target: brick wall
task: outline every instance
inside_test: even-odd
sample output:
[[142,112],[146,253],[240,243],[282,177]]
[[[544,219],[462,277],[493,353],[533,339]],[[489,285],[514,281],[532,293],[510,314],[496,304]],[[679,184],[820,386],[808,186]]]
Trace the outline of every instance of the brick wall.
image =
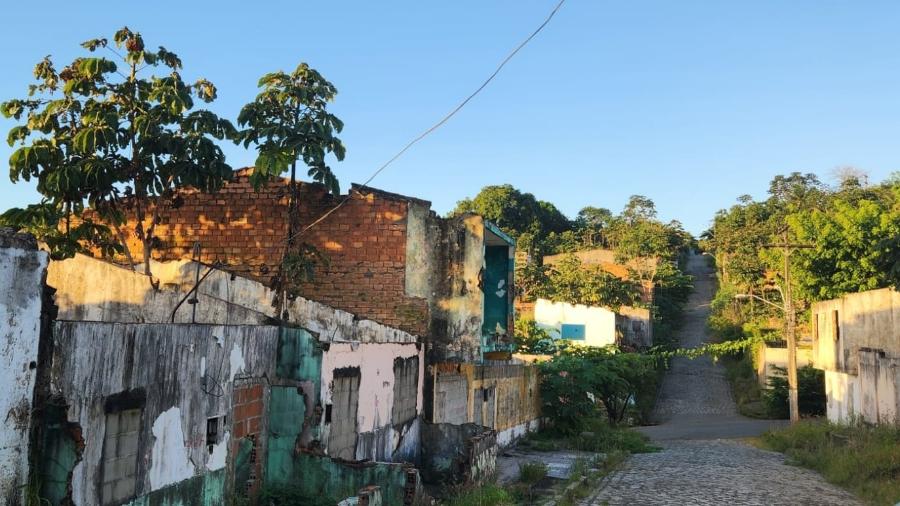
[[[327,265],[317,265],[314,280],[299,286],[299,295],[417,335],[426,334],[429,318],[425,299],[405,296],[407,199],[377,191],[352,191],[349,201],[297,240],[316,247],[327,258]],[[270,283],[283,256],[289,227],[289,188],[286,180],[277,180],[255,192],[244,170],[238,172],[235,179],[214,195],[185,190],[177,207],[167,206],[154,234],[161,240],[152,257],[158,260],[190,259],[195,242],[200,242],[202,261],[209,263],[220,262],[237,274]],[[320,184],[301,184],[297,208],[299,228],[303,228],[320,217],[344,198],[328,195]],[[142,248],[137,238],[129,237],[128,244],[136,261],[140,261]]]
[[247,384],[233,387],[232,427],[233,435],[231,455],[239,456],[234,459],[235,492],[241,496],[254,497],[259,488],[262,476],[262,459],[259,458],[264,407],[264,390],[262,384]]

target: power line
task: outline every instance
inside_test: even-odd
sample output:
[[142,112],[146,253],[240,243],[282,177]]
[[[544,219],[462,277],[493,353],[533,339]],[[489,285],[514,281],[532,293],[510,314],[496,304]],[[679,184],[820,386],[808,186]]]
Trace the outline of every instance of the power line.
[[[454,116],[487,86],[500,72],[509,61],[536,36],[540,33],[556,14],[565,2],[565,0],[560,0],[541,24],[509,54],[504,58],[494,71],[479,87],[436,123],[409,142],[399,151],[372,174],[360,187],[365,187],[385,169],[400,157],[415,144],[442,126]],[[352,197],[349,191],[347,196],[333,208],[298,232],[288,237],[286,241],[290,241],[303,234],[321,222],[345,204]]]

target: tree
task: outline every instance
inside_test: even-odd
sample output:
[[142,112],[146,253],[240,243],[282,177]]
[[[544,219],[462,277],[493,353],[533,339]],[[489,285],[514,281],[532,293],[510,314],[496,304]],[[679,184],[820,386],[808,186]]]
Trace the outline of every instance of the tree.
[[[150,270],[151,252],[156,243],[155,229],[165,208],[181,204],[176,192],[183,187],[215,192],[233,173],[216,141],[232,137],[235,131],[231,123],[206,110],[192,111],[195,97],[207,103],[216,99],[216,88],[204,78],[187,85],[181,77],[182,62],[177,55],[161,47],[156,51],[147,51],[142,36],[125,27],[115,33],[113,42],[124,54],[109,48],[106,39],[92,39],[81,45],[91,53],[106,48],[124,64],[123,71],[115,61],[102,57],[78,57],[58,72],[48,56],[34,68],[37,84],[30,86],[28,98],[6,101],[0,107],[2,114],[23,123],[9,130],[9,145],[21,144],[10,157],[10,176],[13,182],[35,179],[42,201],[23,209],[12,209],[2,216],[3,223],[35,233],[50,246],[53,258],[64,258],[97,246],[105,252],[122,251],[133,268],[134,261],[126,243],[126,230],[142,242],[144,271],[154,283]],[[143,74],[148,69],[164,68],[168,73],[161,76]]]
[[451,216],[469,212],[481,215],[498,226],[513,238],[517,239],[528,233],[528,246],[537,247],[552,233],[561,234],[571,229],[571,222],[551,203],[537,200],[532,194],[522,192],[512,186],[513,185],[486,186],[472,199],[466,199],[459,201]]
[[[246,128],[236,136],[246,148],[255,143],[258,153],[251,181],[256,187],[290,169],[290,186],[291,190],[290,209],[294,210],[298,199],[298,192],[296,171],[298,161],[307,166],[307,173],[313,180],[323,183],[329,191],[336,195],[340,193],[339,182],[326,160],[328,154],[332,154],[340,162],[345,157],[345,148],[337,135],[343,128],[343,123],[326,109],[337,93],[336,88],[320,74],[302,62],[291,74],[281,71],[265,74],[257,83],[262,90],[254,100],[243,107],[238,118],[239,125]],[[312,278],[314,265],[325,260],[319,251],[308,243],[296,244],[299,233],[296,211],[289,214],[289,236],[279,268],[273,283],[280,288],[291,290],[300,282]]]

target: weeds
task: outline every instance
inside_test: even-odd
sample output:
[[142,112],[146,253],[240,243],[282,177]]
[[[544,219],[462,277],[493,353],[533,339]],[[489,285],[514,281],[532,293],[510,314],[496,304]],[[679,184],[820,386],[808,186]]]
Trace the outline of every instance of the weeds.
[[544,479],[547,475],[548,471],[548,466],[541,462],[526,462],[519,465],[519,481],[528,485],[533,485]]
[[857,423],[847,425],[805,421],[782,430],[767,432],[762,438],[763,444],[769,448],[786,454],[798,464],[818,471],[830,482],[853,491],[870,503],[892,505],[900,501],[900,426],[884,426],[872,427]]

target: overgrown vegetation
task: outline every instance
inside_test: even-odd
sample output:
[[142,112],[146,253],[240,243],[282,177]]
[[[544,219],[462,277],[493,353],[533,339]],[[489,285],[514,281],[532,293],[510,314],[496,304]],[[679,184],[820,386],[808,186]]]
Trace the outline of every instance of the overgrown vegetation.
[[[810,366],[798,367],[798,405],[801,416],[824,416],[826,411],[826,401],[824,372]],[[763,395],[767,414],[772,418],[789,418],[788,399],[788,382],[786,376],[786,369],[777,367],[780,373],[769,378],[768,386]]]
[[763,443],[769,448],[786,454],[798,464],[819,471],[828,481],[851,490],[872,504],[893,505],[900,500],[900,427],[889,425],[874,427],[861,424],[842,425],[804,421],[785,429],[766,433],[762,438]]

